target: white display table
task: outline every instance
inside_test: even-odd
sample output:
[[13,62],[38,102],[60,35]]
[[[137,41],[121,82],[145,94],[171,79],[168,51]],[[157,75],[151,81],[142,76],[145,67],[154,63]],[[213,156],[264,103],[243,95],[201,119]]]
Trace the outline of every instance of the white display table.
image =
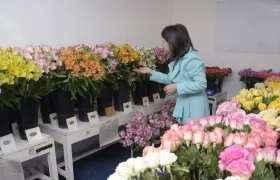
[[[119,126],[125,125],[129,120],[131,116],[134,112],[138,110],[142,110],[146,115],[156,112],[160,111],[162,104],[170,100],[175,99],[175,96],[167,96],[167,98],[161,100],[159,104],[150,103],[150,107],[136,106],[132,106],[132,113],[125,114],[122,112],[117,112],[116,116],[110,117],[99,117],[100,120],[99,123],[93,124],[86,122],[82,122],[78,121],[78,128],[73,130],[63,129],[59,128],[57,124],[46,124],[39,120],[40,127],[41,131],[52,136],[56,142],[63,145],[64,157],[64,162],[59,164],[58,165],[58,173],[63,176],[68,180],[74,180],[73,161],[75,161],[107,147],[114,143],[118,142],[120,139],[118,132]],[[100,146],[97,148],[78,156],[78,157],[73,158],[72,151],[72,144],[73,144],[84,140],[97,135],[99,135],[99,142]],[[61,169],[65,165],[65,170]]]
[[38,141],[31,143],[25,140],[21,140],[18,134],[14,134],[15,141],[17,145],[17,149],[11,151],[7,153],[3,153],[0,148],[0,157],[4,159],[17,161],[20,162],[24,162],[35,158],[39,158],[43,156],[43,155],[47,155],[49,170],[50,177],[49,177],[34,169],[30,167],[24,167],[24,170],[32,175],[25,178],[28,180],[34,179],[38,178],[44,180],[58,180],[57,166],[55,150],[54,143],[54,139],[48,135],[42,133],[42,139]]
[[227,97],[227,92],[222,92],[218,93],[212,96],[208,96],[208,100],[209,104],[213,105],[212,106],[212,115],[214,115],[216,111],[218,106],[225,101],[226,101]]

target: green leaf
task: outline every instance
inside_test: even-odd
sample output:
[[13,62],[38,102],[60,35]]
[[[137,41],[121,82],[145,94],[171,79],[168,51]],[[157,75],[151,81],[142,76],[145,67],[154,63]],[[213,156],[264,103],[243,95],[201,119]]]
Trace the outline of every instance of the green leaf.
[[261,176],[264,171],[265,167],[265,163],[264,160],[262,160],[256,163],[255,164],[256,168],[253,175],[254,177],[258,177]]

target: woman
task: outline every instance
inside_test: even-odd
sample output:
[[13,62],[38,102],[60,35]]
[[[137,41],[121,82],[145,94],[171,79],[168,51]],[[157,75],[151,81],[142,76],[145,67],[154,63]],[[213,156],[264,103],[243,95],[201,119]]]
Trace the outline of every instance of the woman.
[[177,120],[181,124],[185,124],[188,120],[205,116],[209,116],[209,108],[208,99],[205,90],[207,86],[207,82],[206,78],[205,67],[203,62],[198,54],[194,48],[188,32],[185,26],[180,24],[165,27],[161,34],[162,38],[162,44],[164,52],[170,55],[172,61],[169,65],[169,73],[165,74],[152,70],[146,67],[137,69],[135,69],[135,72],[147,74],[151,74],[150,79],[151,81],[155,81],[163,84],[167,84],[163,90],[169,95],[174,93],[177,91],[176,105],[174,110],[173,115]]

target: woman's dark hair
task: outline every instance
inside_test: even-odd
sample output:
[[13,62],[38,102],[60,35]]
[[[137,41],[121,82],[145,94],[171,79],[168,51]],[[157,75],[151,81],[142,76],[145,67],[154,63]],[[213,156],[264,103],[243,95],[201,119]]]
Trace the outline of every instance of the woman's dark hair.
[[180,58],[184,56],[189,50],[191,47],[194,51],[195,50],[193,46],[192,42],[186,27],[184,25],[180,24],[175,24],[177,25],[171,25],[164,28],[161,34],[162,37],[166,40],[169,45],[170,50],[171,54],[171,59],[176,61]]

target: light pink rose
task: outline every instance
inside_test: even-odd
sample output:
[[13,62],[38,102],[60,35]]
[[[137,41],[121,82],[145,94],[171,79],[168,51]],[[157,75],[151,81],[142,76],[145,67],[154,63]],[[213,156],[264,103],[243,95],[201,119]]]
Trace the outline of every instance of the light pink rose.
[[249,125],[249,123],[251,119],[254,120],[254,119],[258,120],[262,120],[260,115],[251,113],[249,115],[248,113],[246,117],[245,118],[245,124],[248,125]]
[[216,124],[216,120],[214,116],[209,116],[208,120],[209,122],[210,127],[211,126],[215,126]]
[[231,114],[230,118],[232,119],[236,119],[234,120],[238,121],[244,122],[246,116],[246,112],[244,110],[240,109],[237,110],[237,111],[232,114]]
[[279,148],[276,152],[276,156],[277,155],[275,162],[276,160],[276,164],[280,165],[280,150]]
[[204,127],[208,127],[209,126],[208,117],[204,117],[199,119],[200,124]]
[[225,137],[224,144],[225,147],[229,147],[229,146],[233,145],[233,141],[235,134],[234,133],[230,133],[229,135]]
[[184,140],[188,142],[192,141],[193,131],[189,129],[187,130],[185,130],[184,135]]
[[224,117],[223,120],[224,125],[229,126],[230,124],[231,119],[227,117]]
[[214,116],[216,120],[216,124],[218,124],[222,122],[223,117],[218,115]]
[[160,150],[160,148],[155,148],[153,143],[152,146],[146,146],[143,150],[142,156],[145,156],[149,153],[155,152],[159,152]]
[[232,130],[233,129],[237,129],[237,120],[235,119],[230,119],[229,124]]
[[248,160],[248,157],[250,154],[248,150],[238,145],[232,145],[234,146],[227,147],[224,151],[220,153],[219,157],[220,157],[219,163],[219,167],[222,171],[226,169],[229,164],[235,161],[240,160]]
[[258,162],[264,159],[264,156],[263,149],[259,149],[261,148],[257,149],[256,163],[257,162]]
[[232,176],[238,176],[243,177],[240,179],[244,179],[248,180],[250,179],[252,175],[255,170],[255,166],[253,162],[248,160],[243,159],[239,159],[232,162],[227,166],[226,170],[230,172]]
[[193,132],[193,136],[192,143],[195,144],[201,144],[203,142],[204,138],[204,134],[205,134],[204,130],[197,130]]
[[226,116],[232,113],[233,113],[239,109],[239,106],[238,108],[236,103],[232,103],[231,101],[227,101],[225,102],[220,105],[219,106],[216,112],[216,115],[219,115]]
[[253,163],[255,161],[258,153],[257,152],[256,148],[252,148],[248,147],[250,148],[246,148],[249,152],[248,160],[252,161]]
[[191,124],[186,124],[185,126],[190,129],[194,131],[197,130],[204,130],[204,128],[199,122],[195,122]]
[[250,125],[251,129],[262,129],[266,127],[266,122],[264,120],[263,121],[259,115],[258,115],[251,114],[247,115],[245,119],[246,119],[246,123],[248,121],[249,123],[249,127]]
[[265,162],[267,162],[272,163],[276,161],[276,149],[278,148],[274,147],[267,147],[263,148],[263,153]]

